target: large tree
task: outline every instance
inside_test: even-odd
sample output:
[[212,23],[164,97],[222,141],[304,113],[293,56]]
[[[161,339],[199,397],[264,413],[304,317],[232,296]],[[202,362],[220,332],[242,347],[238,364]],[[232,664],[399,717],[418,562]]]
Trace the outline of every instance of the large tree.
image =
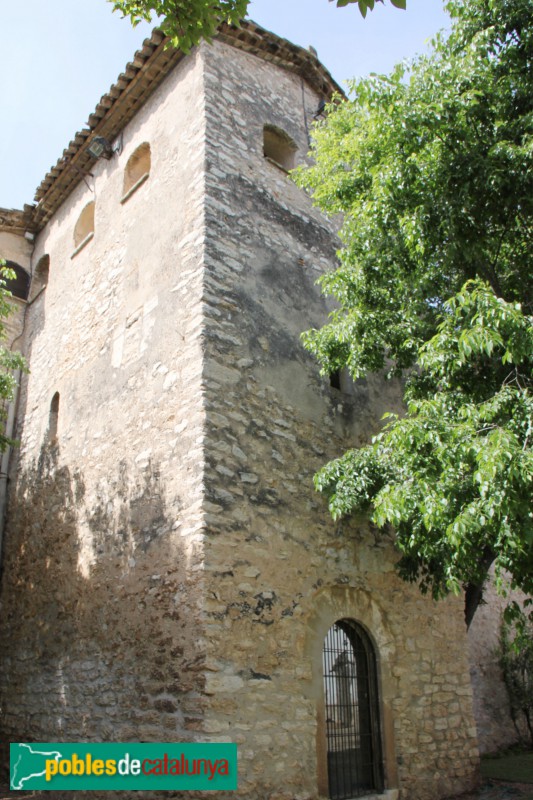
[[322,278],[322,289],[338,302],[327,326],[304,334],[305,345],[317,356],[324,374],[346,367],[356,380],[377,369],[404,375],[406,382],[406,415],[389,418],[383,432],[367,447],[351,451],[323,468],[316,478],[316,486],[327,495],[333,516],[364,512],[381,528],[392,526],[400,553],[400,574],[437,598],[465,589],[467,624],[472,619],[492,564],[499,580],[509,573],[513,586],[533,594],[532,452],[533,418],[531,387],[533,360],[532,305],[532,259],[533,7],[530,0],[454,0],[447,5],[454,24],[449,38],[437,37],[430,54],[385,76],[374,76],[351,84],[351,100],[331,105],[327,119],[315,131],[313,150],[315,165],[301,172],[298,181],[312,192],[315,201],[326,213],[343,215],[340,267]]
[[[250,0],[107,0],[113,4],[113,8],[129,18],[134,26],[143,21],[151,22],[153,18],[158,16],[164,18],[161,27],[172,40],[173,44],[186,51],[203,39],[209,40],[215,33],[219,25],[224,22],[238,24],[246,15]],[[384,0],[328,0],[341,7],[356,3],[362,15],[366,16],[368,10],[373,10],[376,2],[384,3]],[[405,10],[407,0],[390,0],[391,5]]]

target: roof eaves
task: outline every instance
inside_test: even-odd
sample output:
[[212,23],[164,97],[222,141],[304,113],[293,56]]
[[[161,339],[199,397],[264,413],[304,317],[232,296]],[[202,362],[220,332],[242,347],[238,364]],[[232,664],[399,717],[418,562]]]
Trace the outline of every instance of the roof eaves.
[[250,20],[246,20],[238,27],[225,24],[220,27],[217,38],[238,49],[243,50],[284,68],[302,77],[320,94],[329,100],[335,93],[344,96],[342,88],[336,83],[328,71],[311,51],[294,44],[261,27]]
[[[88,120],[88,127],[76,133],[56,165],[51,168],[37,189],[35,195],[36,207],[25,206],[25,209],[33,208],[30,230],[40,230],[57,210],[65,199],[85,176],[90,174],[94,161],[88,151],[88,146],[97,135],[111,141],[116,138],[173,68],[185,57],[183,52],[169,45],[169,40],[161,30],[156,28],[109,90],[101,99]],[[277,36],[251,21],[244,20],[239,27],[223,24],[216,37],[226,43],[284,68],[300,76],[327,100],[335,93],[343,95],[343,91],[313,53]]]
[[94,161],[88,152],[88,145],[97,136],[102,136],[109,140],[115,139],[169,72],[185,56],[182,52],[173,48],[164,47],[167,41],[162,31],[156,29],[143,45],[109,91],[103,96],[88,120],[88,127],[78,132],[54,167],[47,174],[36,191],[35,223],[39,228],[43,227],[66,197],[85,176],[89,174]]
[[37,233],[37,228],[33,216],[35,210],[35,206],[26,204],[23,210],[15,209],[10,209],[0,208],[0,231],[5,232],[14,233],[18,235],[23,235],[26,233]]

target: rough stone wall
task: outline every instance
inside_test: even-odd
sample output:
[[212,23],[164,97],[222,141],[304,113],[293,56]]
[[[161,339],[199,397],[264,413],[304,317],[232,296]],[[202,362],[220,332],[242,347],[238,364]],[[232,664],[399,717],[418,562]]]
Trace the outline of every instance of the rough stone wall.
[[[478,607],[468,633],[474,706],[480,753],[496,753],[521,741],[528,741],[528,733],[523,719],[518,719],[515,726],[511,717],[509,700],[498,658],[501,624],[503,612],[509,600],[498,595],[493,584],[489,584],[484,592],[484,603]],[[516,600],[522,601],[524,596],[516,594]]]
[[397,404],[397,387],[377,381],[357,384],[351,396],[331,389],[299,342],[300,331],[324,321],[326,308],[313,283],[323,270],[333,266],[337,243],[330,227],[280,169],[263,158],[263,125],[267,123],[285,130],[298,145],[300,160],[308,149],[307,130],[319,100],[298,78],[218,43],[206,52],[207,155],[206,198],[206,352],[204,373],[206,394],[206,606],[208,653],[206,690],[210,699],[204,729],[212,738],[236,741],[240,747],[240,794],[247,798],[311,798],[326,792],[321,663],[324,634],[338,618],[349,617],[361,622],[375,642],[379,661],[386,788],[401,787],[401,798],[434,800],[468,788],[477,781],[477,753],[462,608],[455,600],[436,606],[396,578],[392,546],[361,523],[334,525],[311,484],[314,471],[327,459],[370,437],[384,410]]
[[[0,698],[3,740],[194,740],[203,714],[203,653],[201,624],[203,429],[201,277],[204,231],[203,194],[204,123],[201,61],[193,56],[174,70],[124,132],[123,154],[97,163],[38,237],[32,261],[34,267],[44,253],[51,257],[47,290],[27,310],[24,350],[32,366],[21,392],[18,460],[14,468],[4,551],[0,616]],[[122,204],[124,168],[131,153],[144,141],[151,145],[151,176]],[[80,213],[90,200],[96,203],[94,237],[74,256],[73,232]],[[50,430],[52,397],[60,392],[57,437]]]

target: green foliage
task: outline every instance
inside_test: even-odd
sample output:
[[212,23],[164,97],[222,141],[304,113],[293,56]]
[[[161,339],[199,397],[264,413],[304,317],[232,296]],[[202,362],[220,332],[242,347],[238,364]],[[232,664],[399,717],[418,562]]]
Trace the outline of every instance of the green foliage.
[[[327,372],[346,364],[357,378],[392,361],[395,368],[406,368],[416,360],[418,346],[434,333],[444,301],[458,291],[466,280],[478,276],[487,280],[499,296],[531,305],[532,204],[532,83],[529,62],[532,46],[530,1],[474,0],[453,6],[457,14],[454,31],[448,40],[437,39],[433,54],[414,63],[410,70],[402,64],[389,76],[375,76],[352,83],[352,101],[331,106],[327,122],[315,128],[313,149],[316,165],[299,173],[298,182],[312,191],[316,203],[329,214],[343,213],[341,268],[323,277],[322,290],[336,298],[340,306],[325,329],[307,334],[305,341]],[[494,9],[495,19],[481,20],[485,28],[470,31],[476,10],[487,5]],[[505,22],[509,6],[516,11],[513,27]]]
[[[26,362],[20,353],[11,351],[0,344],[0,423],[1,427],[0,434],[0,452],[4,451],[7,447],[16,444],[5,435],[4,425],[7,414],[7,403],[13,400],[17,384],[14,374],[15,370],[26,370]],[[13,312],[13,307],[9,300],[11,294],[6,288],[6,280],[16,278],[14,271],[7,268],[4,261],[0,258],[0,341],[5,339],[5,328],[2,322]]]
[[107,0],[113,3],[113,8],[129,18],[134,26],[143,21],[151,22],[154,15],[165,18],[160,26],[166,35],[170,37],[174,45],[187,52],[202,39],[210,40],[221,23],[226,22],[236,24],[245,16],[249,0]]
[[533,743],[533,626],[523,617],[513,623],[503,621],[500,636],[499,660],[510,702],[511,716],[516,727],[519,732],[518,722],[522,716],[528,728],[531,746]]
[[533,433],[533,401],[530,390],[533,364],[533,325],[518,306],[496,297],[488,285],[478,280],[467,283],[461,292],[443,306],[445,317],[435,336],[420,348],[417,368],[408,378],[405,395],[408,410],[403,418],[391,414],[382,432],[366,447],[348,453],[323,468],[316,476],[316,487],[327,495],[331,513],[335,518],[352,513],[368,513],[377,526],[393,525],[400,555],[399,573],[408,580],[420,580],[421,588],[439,598],[468,584],[482,584],[489,565],[494,562],[499,580],[510,571],[514,586],[533,594],[533,516],[530,503],[533,472],[533,461],[530,444]]
[[[171,39],[173,45],[187,52],[202,39],[210,40],[221,23],[226,22],[237,25],[245,17],[250,0],[107,0],[113,4],[113,10],[121,12],[124,17],[129,17],[134,27],[142,21],[151,22],[154,16],[165,18],[160,27]],[[338,7],[346,6],[356,2],[363,17],[374,8],[375,2],[384,2],[384,0],[328,0],[331,2],[335,1]],[[389,0],[394,7],[405,9],[407,0]]]
[[[374,9],[376,2],[384,3],[384,0],[329,0],[329,2],[336,2],[337,7],[343,7],[356,2],[363,17],[366,17],[368,10],[372,11]],[[406,0],[389,0],[394,7],[401,9],[406,9]]]
[[327,325],[304,334],[304,343],[320,362],[323,374],[346,366],[356,379],[385,367],[393,374],[407,370],[405,418],[392,417],[372,444],[326,465],[316,477],[316,487],[327,495],[332,514],[367,513],[379,527],[393,525],[400,554],[400,573],[437,597],[467,588],[467,622],[472,618],[490,563],[495,562],[498,576],[509,570],[514,586],[533,591],[533,520],[531,515],[533,407],[531,397],[533,338],[530,315],[532,304],[532,171],[533,90],[531,74],[533,5],[527,0],[459,0],[448,4],[455,22],[449,39],[436,38],[431,55],[395,69],[391,76],[373,76],[352,84],[352,100],[330,106],[328,119],[314,130],[314,166],[300,171],[296,180],[312,192],[316,203],[329,214],[342,213],[340,267],[322,278],[322,290],[338,301]]

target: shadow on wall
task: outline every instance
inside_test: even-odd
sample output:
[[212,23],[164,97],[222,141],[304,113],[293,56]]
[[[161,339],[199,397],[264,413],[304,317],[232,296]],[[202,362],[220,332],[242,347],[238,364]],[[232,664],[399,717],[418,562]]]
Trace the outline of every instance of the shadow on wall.
[[[10,500],[10,512],[1,580],[0,633],[0,741],[131,741],[192,740],[201,726],[203,685],[202,658],[195,645],[200,633],[194,614],[198,605],[197,585],[185,573],[189,557],[172,527],[177,518],[167,513],[163,486],[157,467],[152,464],[134,477],[125,461],[106,481],[96,502],[88,500],[82,471],[71,472],[61,461],[58,443],[44,444],[37,464],[20,475]],[[88,540],[92,543],[92,563],[85,569],[80,568]]]

